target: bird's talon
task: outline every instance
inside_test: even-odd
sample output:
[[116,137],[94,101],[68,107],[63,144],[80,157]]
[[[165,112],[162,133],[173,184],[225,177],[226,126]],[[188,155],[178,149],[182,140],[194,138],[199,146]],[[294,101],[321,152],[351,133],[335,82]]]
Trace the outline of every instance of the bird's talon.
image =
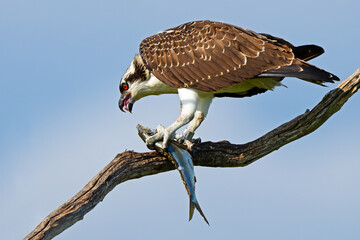
[[145,140],[145,143],[148,149],[153,150],[155,150],[155,142],[153,136],[150,137]]
[[185,135],[180,134],[176,134],[175,139],[178,143],[183,143],[185,139],[184,136]]
[[194,145],[196,145],[194,143],[186,139],[185,138],[184,143],[189,151],[191,151],[193,146]]
[[[193,145],[196,144],[201,143],[201,139],[198,137],[194,137],[194,132],[192,131],[185,130],[185,131],[182,135],[182,141],[181,143],[185,141],[187,141],[193,144]],[[189,144],[184,143],[187,145]]]
[[183,135],[184,137],[184,139],[191,141],[192,137],[193,139],[194,133],[193,131],[186,130]]
[[159,124],[156,129],[156,132],[159,133],[165,131],[165,127],[163,125]]
[[172,133],[171,133],[165,128],[161,125],[159,125],[156,130],[156,133],[145,140],[145,142],[148,148],[152,150],[155,150],[155,145],[157,142],[161,142],[162,143],[158,145],[156,145],[164,150],[168,147],[167,146],[168,142],[173,135]]

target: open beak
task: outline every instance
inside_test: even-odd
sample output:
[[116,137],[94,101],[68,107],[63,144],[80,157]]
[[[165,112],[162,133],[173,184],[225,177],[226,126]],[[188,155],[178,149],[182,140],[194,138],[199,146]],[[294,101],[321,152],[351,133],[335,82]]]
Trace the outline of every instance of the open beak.
[[129,92],[129,94],[122,96],[121,97],[118,103],[118,105],[121,111],[126,112],[123,109],[123,108],[129,112],[131,113],[133,106],[133,105],[135,101],[131,98],[131,94]]

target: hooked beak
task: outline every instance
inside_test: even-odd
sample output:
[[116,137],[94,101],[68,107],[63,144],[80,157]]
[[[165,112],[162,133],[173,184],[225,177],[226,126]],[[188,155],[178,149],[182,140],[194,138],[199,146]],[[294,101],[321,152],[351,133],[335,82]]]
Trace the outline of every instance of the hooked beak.
[[126,110],[131,113],[133,106],[133,105],[135,101],[131,98],[131,94],[130,93],[124,96],[121,96],[120,101],[119,99],[118,105],[121,111],[126,112],[122,109],[125,108],[125,110]]

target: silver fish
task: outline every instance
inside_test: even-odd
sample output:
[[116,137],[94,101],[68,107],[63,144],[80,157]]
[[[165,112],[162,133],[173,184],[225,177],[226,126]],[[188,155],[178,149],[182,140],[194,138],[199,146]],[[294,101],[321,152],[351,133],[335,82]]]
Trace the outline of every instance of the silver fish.
[[[156,150],[162,153],[166,152],[176,167],[179,172],[186,189],[189,196],[190,203],[189,212],[189,222],[193,216],[194,211],[195,207],[204,219],[209,226],[209,223],[200,207],[195,194],[195,184],[196,180],[192,158],[190,154],[186,149],[182,148],[184,145],[176,144],[170,141],[166,150],[163,149],[161,142],[157,142],[155,145]],[[150,136],[155,133],[153,131],[140,125],[137,126],[139,135],[142,139],[144,141]]]

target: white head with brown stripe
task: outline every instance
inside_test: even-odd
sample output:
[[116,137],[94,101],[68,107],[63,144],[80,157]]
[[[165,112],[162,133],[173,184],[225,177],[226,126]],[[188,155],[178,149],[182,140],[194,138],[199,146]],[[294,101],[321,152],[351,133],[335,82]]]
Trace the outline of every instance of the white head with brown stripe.
[[130,65],[123,76],[120,82],[119,88],[121,95],[119,102],[119,108],[124,112],[123,108],[128,111],[131,112],[134,103],[140,99],[147,96],[152,95],[156,95],[170,93],[177,93],[177,89],[169,86],[165,84],[152,75],[145,65],[140,55],[138,53],[134,58]]

